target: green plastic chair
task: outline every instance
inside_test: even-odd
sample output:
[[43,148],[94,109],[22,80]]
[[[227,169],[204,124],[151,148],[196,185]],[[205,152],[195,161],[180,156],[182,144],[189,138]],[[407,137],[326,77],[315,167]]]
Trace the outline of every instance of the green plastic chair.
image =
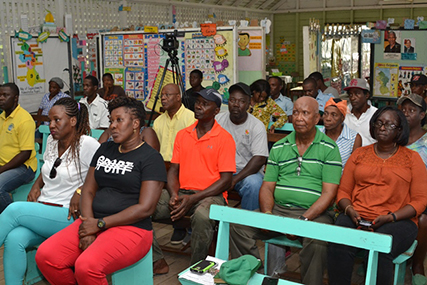
[[152,247],[143,259],[128,267],[113,273],[112,276],[112,285],[153,285],[153,266],[152,251]]

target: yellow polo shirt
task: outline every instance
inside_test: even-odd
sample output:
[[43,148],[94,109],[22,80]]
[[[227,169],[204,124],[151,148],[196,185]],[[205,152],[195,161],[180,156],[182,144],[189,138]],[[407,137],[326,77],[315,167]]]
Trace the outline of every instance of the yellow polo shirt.
[[30,158],[24,163],[27,167],[31,167],[34,172],[37,168],[37,164],[35,148],[35,122],[29,113],[18,104],[15,110],[6,118],[6,114],[4,110],[0,115],[0,166],[4,165],[14,158],[18,154],[22,151],[28,150],[32,150]]
[[167,111],[158,117],[156,119],[153,124],[153,128],[157,135],[160,143],[160,153],[163,157],[164,161],[171,161],[172,157],[174,141],[177,134],[180,130],[185,128],[193,124],[196,120],[192,111],[188,109],[182,104],[180,108],[175,115],[171,119]]

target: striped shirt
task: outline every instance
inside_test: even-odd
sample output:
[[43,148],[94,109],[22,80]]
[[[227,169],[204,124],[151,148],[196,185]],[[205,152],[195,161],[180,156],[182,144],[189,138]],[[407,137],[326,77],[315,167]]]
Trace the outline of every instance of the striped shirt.
[[[342,161],[342,165],[344,169],[345,165],[353,150],[353,146],[355,141],[355,139],[358,133],[355,131],[351,129],[344,123],[343,124],[343,128],[341,133],[338,138],[337,137],[336,143],[338,146]],[[318,128],[321,132],[325,133],[325,127]]]
[[295,132],[293,132],[286,137],[277,142],[272,148],[268,160],[264,181],[271,182],[276,182],[274,194],[275,203],[287,207],[297,207],[307,209],[319,198],[322,192],[322,182],[328,183],[339,184],[341,175],[342,167],[341,160],[338,147],[334,141],[318,130],[312,143],[302,156],[299,155],[295,139]]

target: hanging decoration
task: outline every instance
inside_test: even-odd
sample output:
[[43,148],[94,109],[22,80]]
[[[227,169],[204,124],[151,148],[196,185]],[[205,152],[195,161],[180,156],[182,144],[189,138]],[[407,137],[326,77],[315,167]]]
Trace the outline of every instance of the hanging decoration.
[[37,41],[39,43],[46,43],[49,36],[50,36],[50,32],[48,31],[43,31],[45,32],[40,32],[38,36]]
[[21,29],[19,31],[15,33],[15,37],[19,39],[20,41],[25,42],[31,39],[32,39],[32,35],[30,33],[26,32]]
[[69,42],[70,40],[70,38],[66,33],[64,29],[61,29],[58,33],[59,39],[63,42]]
[[350,25],[344,24],[327,24],[324,29],[323,34],[323,40],[331,38],[334,38],[339,39],[345,37],[357,36],[361,33],[362,29],[362,25],[354,24]]

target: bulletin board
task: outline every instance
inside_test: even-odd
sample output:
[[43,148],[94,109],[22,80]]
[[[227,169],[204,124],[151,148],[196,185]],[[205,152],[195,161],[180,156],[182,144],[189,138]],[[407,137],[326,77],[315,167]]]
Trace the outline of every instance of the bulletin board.
[[[173,33],[174,30],[160,30],[158,34],[151,34],[140,31],[115,33],[101,33],[100,40],[101,51],[100,64],[102,73],[108,72],[112,73],[115,79],[115,84],[123,87],[127,95],[142,101],[151,110],[159,86],[159,82],[169,56],[161,47],[165,33]],[[225,102],[228,98],[228,87],[238,81],[236,49],[236,28],[230,27],[218,27],[215,35],[207,37],[203,36],[200,29],[182,29],[177,31],[184,32],[184,37],[177,37],[179,44],[177,56],[182,75],[184,79],[184,89],[190,89],[189,74],[193,69],[200,69],[204,75],[203,86],[216,88],[224,97]],[[171,66],[169,65],[163,85],[172,82],[172,75]],[[161,105],[157,104],[156,112]]]
[[265,33],[263,27],[248,27],[244,28],[238,28],[238,55],[237,59],[238,65],[239,81],[243,82],[249,85],[256,80],[260,79],[265,78]]
[[[371,87],[373,96],[378,97],[398,98],[400,96],[409,94],[410,90],[409,82],[412,76],[416,74],[427,74],[427,55],[424,51],[427,44],[427,30],[391,30],[389,31],[381,31],[381,40],[376,44],[372,44],[373,64],[371,64]],[[388,37],[390,32],[394,32],[396,37],[396,44],[391,45],[394,37],[388,42]]]
[[49,92],[48,83],[52,77],[59,77],[65,82],[63,92],[70,90],[71,94],[73,93],[72,79],[72,75],[70,71],[72,70],[71,51],[70,43],[60,41],[58,36],[49,36],[46,42],[40,43],[37,40],[37,35],[33,35],[32,39],[25,42],[20,41],[18,38],[10,37],[10,45],[12,69],[12,75],[11,77],[20,90],[20,95],[19,104],[29,112],[36,112],[44,95]]

